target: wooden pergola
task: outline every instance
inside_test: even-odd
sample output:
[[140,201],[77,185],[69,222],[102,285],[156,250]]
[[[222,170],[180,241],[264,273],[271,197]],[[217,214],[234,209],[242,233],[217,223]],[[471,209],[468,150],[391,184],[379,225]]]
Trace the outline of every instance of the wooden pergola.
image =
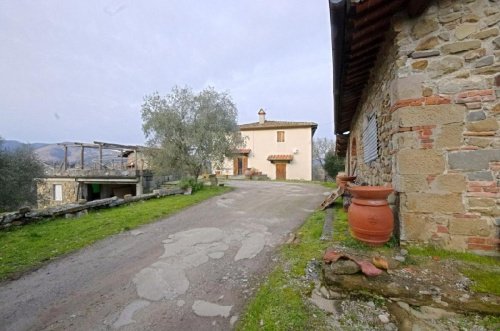
[[[64,147],[64,154],[63,169],[67,171],[68,165],[68,147],[80,147],[80,165],[81,169],[84,169],[84,154],[85,148],[90,148],[99,149],[99,169],[102,170],[103,168],[103,150],[106,149],[119,150],[122,155],[125,150],[133,151],[135,155],[135,165],[137,165],[138,160],[138,156],[137,152],[145,148],[144,146],[134,145],[125,145],[113,143],[94,141],[93,144],[87,143],[76,142],[66,143],[61,143],[57,144]],[[123,166],[123,159],[122,164]]]

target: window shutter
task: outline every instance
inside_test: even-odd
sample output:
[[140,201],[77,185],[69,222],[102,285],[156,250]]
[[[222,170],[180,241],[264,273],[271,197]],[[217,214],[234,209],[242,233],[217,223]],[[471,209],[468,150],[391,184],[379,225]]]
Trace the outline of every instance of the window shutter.
[[285,140],[285,131],[277,131],[277,142],[284,142]]
[[368,118],[367,124],[363,133],[364,157],[364,162],[367,163],[371,161],[376,160],[378,156],[378,144],[376,116],[372,114],[372,116]]

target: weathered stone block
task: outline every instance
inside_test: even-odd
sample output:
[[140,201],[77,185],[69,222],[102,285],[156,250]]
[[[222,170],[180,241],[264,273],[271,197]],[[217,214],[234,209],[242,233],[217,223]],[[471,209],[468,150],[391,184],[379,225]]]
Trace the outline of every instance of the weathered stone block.
[[399,150],[404,149],[418,149],[420,144],[417,138],[417,136],[416,132],[409,131],[409,132],[398,133],[393,135],[392,139],[393,139],[394,148]]
[[499,33],[500,32],[498,28],[494,27],[496,28],[491,28],[480,31],[471,35],[470,37],[473,39],[485,39],[493,36],[497,36]]
[[410,212],[447,213],[463,213],[465,210],[463,203],[461,194],[455,193],[444,194],[424,193],[408,193],[406,201],[406,210]]
[[497,7],[487,7],[484,11],[484,13],[487,15],[485,16],[490,16],[500,12],[500,9]]
[[500,63],[496,63],[490,66],[487,66],[475,69],[472,70],[471,73],[477,75],[492,75],[497,73],[500,72]]
[[439,22],[442,23],[449,23],[453,21],[455,21],[461,18],[462,16],[462,12],[452,12],[452,13],[444,15],[439,15]]
[[439,33],[438,37],[444,41],[449,41],[450,39],[450,33],[446,31]]
[[448,161],[450,168],[454,170],[457,169],[468,171],[488,170],[489,166],[489,162],[494,161],[500,160],[500,150],[476,150],[474,151],[462,151],[452,152],[448,154]]
[[445,246],[446,249],[453,250],[462,251],[467,250],[468,246],[467,242],[468,236],[457,235],[453,235],[452,237],[451,235]]
[[460,40],[464,39],[474,33],[478,30],[478,24],[476,23],[463,23],[465,24],[458,25],[455,30],[455,34],[456,38]]
[[486,49],[484,48],[480,48],[478,49],[472,50],[464,54],[464,56],[463,56],[466,61],[471,61],[484,56],[486,55]]
[[477,49],[481,47],[481,41],[479,40],[466,40],[468,41],[463,41],[445,44],[446,45],[441,46],[441,51],[446,54],[452,54],[461,52],[474,49]]
[[438,82],[439,93],[457,93],[461,91],[468,90],[484,89],[487,85],[484,79],[480,77],[472,77],[468,79],[443,79]]
[[449,230],[450,234],[484,236],[488,236],[492,230],[492,228],[485,219],[483,219],[479,218],[450,218]]
[[464,63],[462,58],[458,56],[445,56],[436,61],[430,63],[428,67],[428,71],[431,78],[435,78],[447,74],[454,72],[463,67]]
[[434,93],[433,89],[430,87],[425,87],[422,92],[422,96],[424,97],[428,97],[433,95]]
[[499,128],[497,120],[493,118],[487,118],[487,119],[479,121],[471,122],[467,123],[466,126],[469,131],[479,132],[490,131],[495,131]]
[[413,62],[411,65],[413,69],[418,70],[425,70],[427,68],[428,64],[428,60],[420,60]]
[[445,163],[444,156],[440,152],[430,149],[422,149],[420,150],[400,150],[396,155],[396,160],[398,173],[402,175],[417,174],[441,174],[445,169]]
[[417,20],[416,24],[412,27],[411,33],[414,38],[419,39],[428,34],[439,29],[439,25],[437,21],[431,18],[422,18],[424,19]]
[[393,185],[394,183],[394,189],[399,192],[423,192],[429,190],[429,185],[427,181],[427,175],[398,175],[394,177]]
[[448,125],[443,125],[437,135],[435,144],[436,148],[455,148],[459,147],[463,145],[463,138],[464,124],[450,124]]
[[498,14],[492,15],[490,16],[485,19],[484,20],[484,21],[488,26],[492,26],[500,22],[500,13],[496,13]]
[[463,123],[465,116],[465,109],[464,105],[448,104],[443,105],[415,106],[400,108],[393,113],[393,120],[401,127],[408,127],[432,125],[439,125],[455,123]]
[[403,99],[417,98],[421,96],[422,90],[422,84],[426,77],[425,75],[421,74],[417,74],[411,76],[394,80],[391,84],[391,100],[393,104],[397,101]]
[[437,50],[429,50],[427,51],[418,51],[412,52],[410,56],[415,59],[419,58],[423,58],[432,57],[440,55],[440,52]]
[[486,56],[481,58],[474,63],[475,67],[478,68],[491,65],[494,63],[494,56],[492,55],[490,56]]
[[500,48],[500,37],[496,37],[498,38],[495,38],[492,42],[495,46],[496,49]]
[[469,198],[468,199],[469,203],[469,207],[474,208],[490,208],[495,207],[496,203],[495,199],[491,198],[479,198],[471,197]]
[[462,22],[473,23],[479,22],[480,18],[478,15],[471,13],[469,14],[467,14],[462,17]]
[[436,223],[432,219],[432,215],[427,215],[408,213],[402,213],[400,219],[402,226],[402,231],[401,235],[405,240],[414,241],[425,241],[429,240],[434,232],[436,232]]
[[474,146],[480,147],[481,148],[485,148],[491,145],[491,139],[485,138],[474,137],[470,137],[468,140],[468,144]]
[[483,111],[475,111],[473,112],[469,112],[467,115],[466,120],[471,122],[474,121],[478,121],[486,119],[486,115],[485,114]]
[[500,206],[498,205],[495,206],[490,208],[487,208],[483,210],[481,210],[481,214],[487,216],[495,217],[499,217],[500,215]]
[[476,172],[472,172],[467,174],[467,179],[470,181],[494,181],[492,173],[489,171],[478,171]]
[[436,177],[432,184],[432,189],[439,191],[456,193],[465,192],[466,188],[465,176],[462,174],[445,174]]
[[420,41],[416,47],[415,50],[417,51],[428,50],[432,49],[436,46],[439,45],[439,41],[438,37],[434,36],[431,36]]
[[490,110],[494,113],[499,113],[500,111],[500,103],[498,104],[497,104]]

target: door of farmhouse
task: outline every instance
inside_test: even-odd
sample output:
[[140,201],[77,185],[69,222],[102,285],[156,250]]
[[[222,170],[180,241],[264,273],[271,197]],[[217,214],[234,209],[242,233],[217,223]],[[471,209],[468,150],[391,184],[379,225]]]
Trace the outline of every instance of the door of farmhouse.
[[276,163],[276,179],[279,180],[285,180],[286,178],[286,167],[287,163]]
[[247,168],[248,166],[248,157],[246,156],[238,156],[233,159],[233,174],[236,175],[242,175]]

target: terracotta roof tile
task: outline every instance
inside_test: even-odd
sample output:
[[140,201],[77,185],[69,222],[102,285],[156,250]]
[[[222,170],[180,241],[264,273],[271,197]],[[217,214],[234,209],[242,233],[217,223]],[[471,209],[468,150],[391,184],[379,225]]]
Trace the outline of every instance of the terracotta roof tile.
[[263,129],[286,128],[298,128],[311,127],[315,131],[317,127],[317,124],[313,122],[301,122],[279,121],[266,121],[262,124],[257,122],[239,125],[240,130]]
[[267,159],[269,161],[289,161],[293,160],[293,155],[287,154],[280,154],[276,155],[269,155]]
[[251,149],[241,148],[237,149],[236,148],[233,152],[236,154],[249,154],[251,151]]

